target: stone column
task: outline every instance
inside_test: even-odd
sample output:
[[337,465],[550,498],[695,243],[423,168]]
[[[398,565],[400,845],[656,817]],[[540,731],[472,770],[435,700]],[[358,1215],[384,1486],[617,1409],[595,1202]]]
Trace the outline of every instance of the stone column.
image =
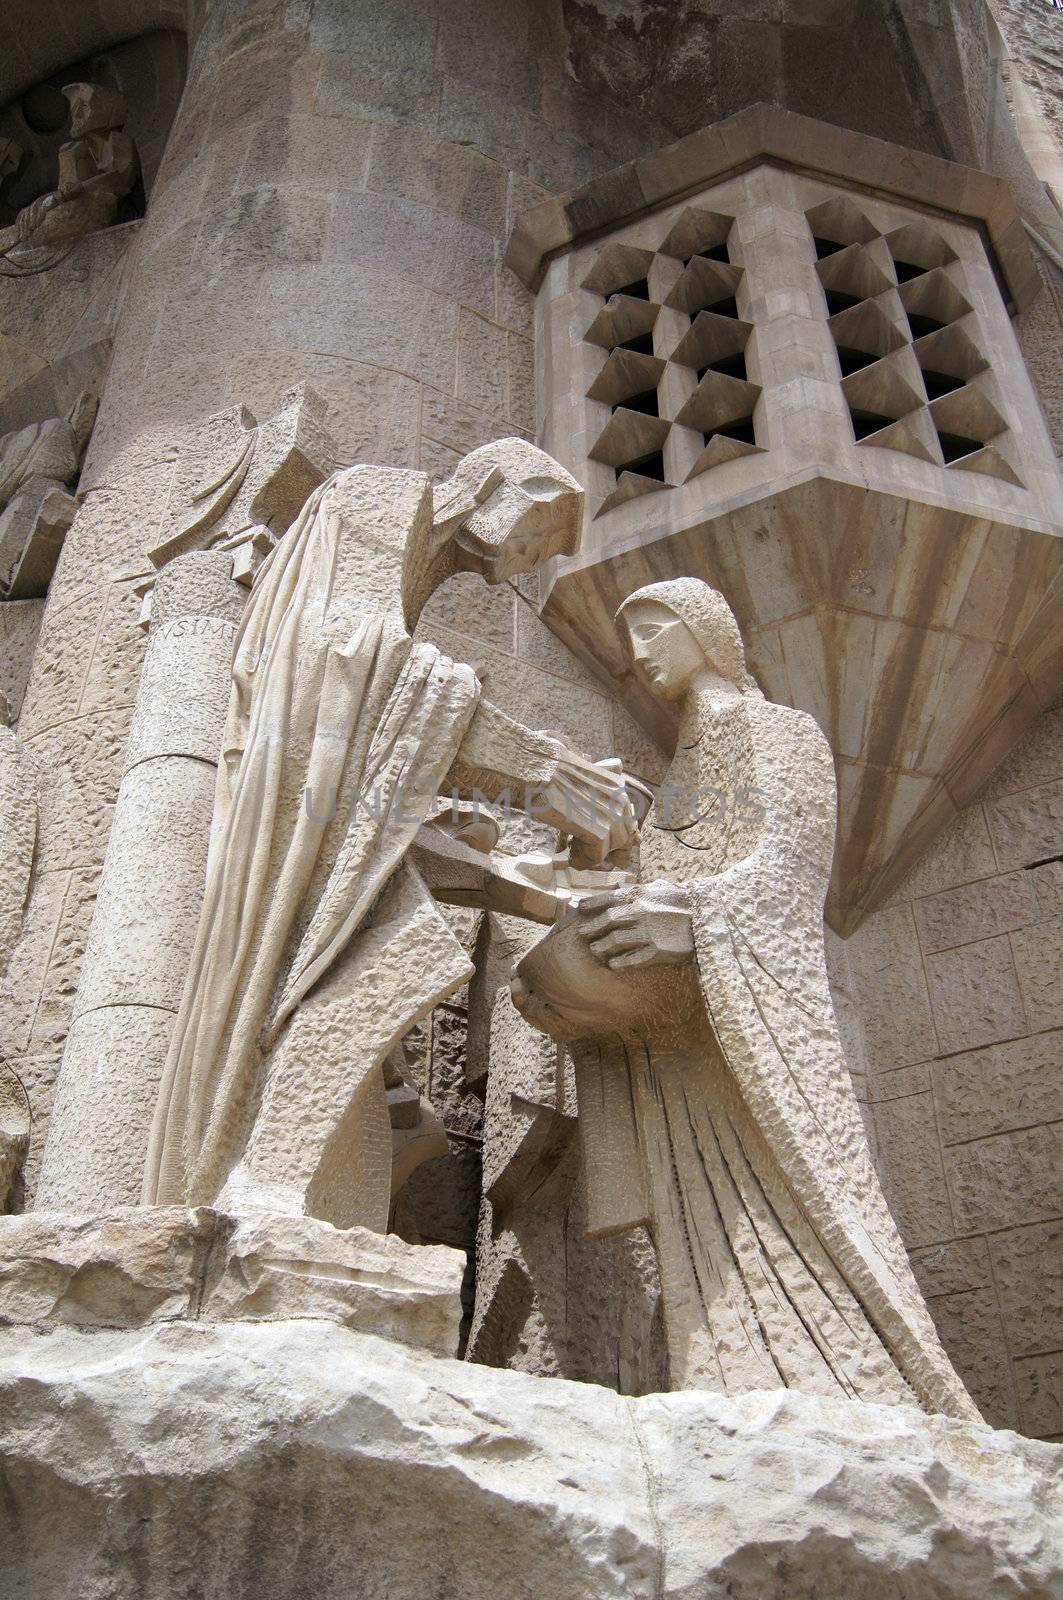
[[138,1203],[152,1114],[192,948],[202,896],[218,759],[229,693],[232,644],[247,591],[231,580],[232,556],[222,552],[195,552],[177,558],[162,571],[154,591],[151,630],[99,889],[62,1065],[35,1203],[36,1209],[86,1211],[106,1206]]

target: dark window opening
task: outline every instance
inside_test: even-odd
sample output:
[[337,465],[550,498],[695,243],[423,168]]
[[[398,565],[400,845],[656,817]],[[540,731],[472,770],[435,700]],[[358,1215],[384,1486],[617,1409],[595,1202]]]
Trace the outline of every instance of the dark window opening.
[[664,483],[665,475],[663,456],[661,450],[625,463],[615,469],[616,476],[618,480],[623,472],[631,472]]
[[904,282],[923,275],[929,269],[894,258],[894,265],[898,282]]
[[982,449],[983,445],[981,441],[945,432],[938,430],[938,437],[946,463],[951,463]]
[[861,303],[861,297],[849,294],[837,290],[827,289],[825,294],[828,312],[831,316]]
[[907,319],[914,339],[918,339],[943,328],[946,324],[939,320],[929,316],[908,312]]
[[850,347],[838,346],[837,353],[842,376],[846,377],[858,371],[880,359],[877,355]]
[[655,387],[619,401],[613,408],[614,411],[622,408],[655,417],[659,416],[658,393]]
[[753,445],[757,444],[752,416],[718,427],[703,435],[706,445],[715,435],[719,435],[744,442]]
[[963,387],[965,380],[931,369],[923,369],[923,381],[929,399],[933,400]]
[[623,342],[615,347],[633,352],[652,356],[654,353],[652,332],[648,332]]
[[719,373],[743,380],[747,380],[747,371],[744,353],[738,352],[729,356],[719,358],[698,369],[697,374],[699,381],[710,371]]
[[850,412],[854,434],[857,440],[861,440],[892,424],[897,419],[865,410],[850,408]]
[[738,312],[735,298],[731,296],[696,308],[690,314],[695,315],[697,310],[706,310],[716,315],[738,319]]
[[637,299],[650,300],[648,281],[644,278],[617,289],[614,293]]
[[846,247],[835,241],[820,237],[814,237],[814,243],[817,259],[824,259]]
[[730,257],[726,243],[723,243],[695,252],[696,255],[712,260],[724,263],[730,263]]

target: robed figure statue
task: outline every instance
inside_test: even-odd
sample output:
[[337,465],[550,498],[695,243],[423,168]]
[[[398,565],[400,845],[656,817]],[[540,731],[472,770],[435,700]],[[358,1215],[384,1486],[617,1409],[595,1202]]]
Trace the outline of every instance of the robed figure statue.
[[459,569],[476,570],[495,583],[575,548],[583,505],[580,487],[542,451],[511,438],[464,457],[451,480],[435,492],[424,473],[362,466],[340,471],[319,488],[258,572],[235,644],[231,691],[200,924],[158,1101],[145,1176],[144,1201],[309,1214],[340,1224],[386,1229],[391,1191],[391,1136],[382,1063],[410,1027],[472,974],[469,961],[409,857],[410,846],[442,794],[506,795],[579,839],[598,858],[631,841],[632,823],[621,776],[510,720],[482,696],[474,672],[411,634],[433,589]]
[[659,1252],[671,1386],[732,1392],[781,1386],[878,1402],[912,1402],[959,1418],[977,1415],[935,1332],[877,1180],[840,1043],[826,973],[822,917],[836,826],[834,772],[829,744],[808,714],[764,700],[747,669],[739,629],[723,597],[698,580],[682,578],[641,588],[622,605],[617,618],[634,662],[656,695],[679,702],[681,717],[675,757],[643,829],[639,884],[585,899],[525,958],[514,981],[514,999],[530,1022],[573,1045],[592,1229],[604,1233],[645,1222]]

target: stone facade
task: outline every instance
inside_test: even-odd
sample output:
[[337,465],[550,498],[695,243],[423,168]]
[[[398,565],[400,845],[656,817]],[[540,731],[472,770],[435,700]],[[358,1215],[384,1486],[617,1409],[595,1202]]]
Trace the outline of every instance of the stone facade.
[[[488,588],[474,570],[439,581],[412,631],[415,647],[471,668],[488,702],[537,739],[659,785],[672,759],[678,721],[626,658],[613,613],[643,583],[697,576],[726,596],[767,700],[812,714],[835,759],[840,822],[824,939],[835,1015],[878,1178],[946,1354],[991,1428],[1063,1443],[1060,1131],[1063,1126],[1063,626],[1060,621],[1063,258],[1057,7],[1000,0],[678,1],[312,0],[39,0],[0,27],[0,233],[56,187],[67,84],[123,98],[139,173],[104,224],[18,275],[0,270],[0,438],[99,408],[81,467],[29,490],[40,565],[0,605],[0,689],[10,709],[0,793],[14,839],[0,879],[0,1224],[0,1352],[22,1395],[11,1496],[27,1592],[72,1596],[81,1578],[50,1560],[66,1504],[91,1593],[199,1593],[174,1556],[124,1562],[122,1525],[93,1534],[131,1428],[182,1428],[171,1398],[214,1372],[218,1407],[238,1424],[186,1485],[188,1514],[224,1484],[246,1505],[284,1502],[279,1465],[294,1458],[340,1517],[350,1494],[426,1493],[455,1548],[385,1560],[360,1592],[812,1595],[839,1548],[852,1559],[825,1592],[1051,1593],[1048,1562],[1025,1557],[1049,1522],[1049,1451],[973,1425],[831,1400],[829,1418],[803,1395],[651,1397],[670,1386],[660,1276],[651,1229],[595,1238],[572,1055],[535,1032],[509,999],[511,974],[541,931],[489,902],[444,907],[454,968],[471,972],[388,1055],[381,1098],[396,1163],[414,1125],[434,1128],[434,1152],[392,1198],[387,1237],[252,1222],[209,1204],[133,1225],[150,1125],[195,937],[215,811],[231,649],[256,571],[330,473],[366,462],[442,486],[471,451],[508,437],[542,444],[587,492],[578,550]],[[295,1570],[250,1560],[251,1532],[209,1571],[201,1593],[300,1592]],[[469,1552],[488,1505],[505,1502],[524,1575],[503,1591]],[[511,888],[517,857],[557,858],[557,829],[513,815],[488,853]],[[732,1520],[700,1567],[690,1504],[713,1501],[698,1450],[724,1463]],[[79,1405],[78,1465],[57,1489],[46,1434],[61,1389]],[[859,1497],[924,1497],[945,1482],[936,1510],[891,1528],[868,1522]],[[145,1503],[177,1469],[163,1451],[130,1467]],[[351,1429],[401,1444],[402,1465],[350,1451]],[[331,1593],[323,1523],[305,1512],[315,1582]],[[315,1366],[359,1361],[365,1387],[315,1379]],[[392,584],[398,557],[365,551],[366,582]],[[814,1460],[823,1484],[808,1501],[786,1489]],[[566,1416],[602,1470],[575,1470]],[[140,1388],[158,1371],[170,1397],[154,1415]],[[325,1468],[320,1429],[347,1440]],[[746,1525],[733,1507],[747,1495],[765,1514]],[[254,1364],[278,1401],[267,1418]]]

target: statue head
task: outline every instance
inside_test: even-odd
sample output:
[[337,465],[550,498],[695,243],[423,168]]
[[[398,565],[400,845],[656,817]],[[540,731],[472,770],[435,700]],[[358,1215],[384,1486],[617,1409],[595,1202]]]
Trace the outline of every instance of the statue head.
[[708,669],[736,686],[742,693],[756,692],[756,684],[746,666],[743,641],[734,616],[724,597],[702,581],[688,576],[644,586],[628,597],[618,609],[615,620],[622,628],[630,656],[654,693],[665,699],[679,699],[699,674]]
[[455,544],[460,568],[477,571],[491,584],[534,570],[551,557],[575,553],[579,539],[584,494],[577,482],[546,453],[520,438],[506,438],[478,448],[459,461],[453,476],[434,491],[434,532]]
[[128,114],[128,107],[124,96],[116,90],[100,85],[82,82],[65,85],[61,91],[70,106],[71,123],[70,136],[77,139],[89,133],[107,131],[122,127]]

